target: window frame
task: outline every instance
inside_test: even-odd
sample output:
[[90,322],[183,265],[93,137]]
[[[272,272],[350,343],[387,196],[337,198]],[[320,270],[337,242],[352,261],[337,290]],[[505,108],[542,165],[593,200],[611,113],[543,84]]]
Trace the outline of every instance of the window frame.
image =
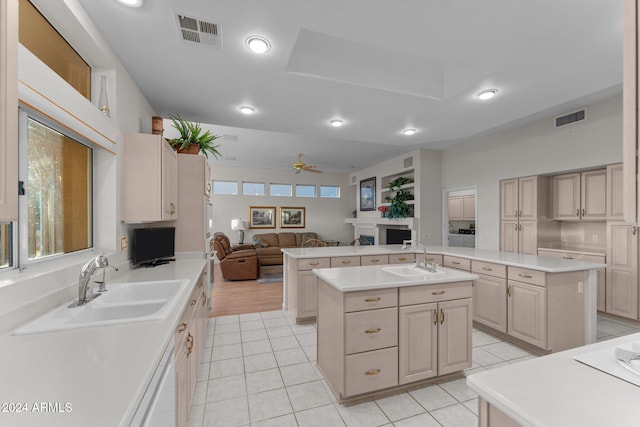
[[[269,183],[269,196],[274,197],[293,197],[293,188],[292,184],[280,183]],[[289,189],[289,194],[273,194],[272,189],[273,186],[279,186],[288,187]]]
[[[341,197],[341,187],[338,185],[322,185],[322,184],[318,187],[320,187],[320,192],[319,190],[318,196],[319,198],[330,199],[340,199]],[[324,196],[322,195],[322,191],[323,187],[328,188],[333,188],[337,189],[337,195],[336,197]]]
[[[295,184],[295,197],[308,198],[317,198],[318,196],[318,190],[317,185],[313,184]],[[298,187],[314,188],[313,189],[313,195],[302,195],[298,194]]]
[[[242,195],[245,196],[266,196],[266,186],[264,182],[244,181],[242,181]],[[244,189],[245,184],[262,186],[262,194],[249,193],[245,193],[245,187]]]
[[[235,196],[239,194],[238,182],[237,181],[225,180],[214,180],[216,179],[212,180],[212,194],[216,195],[229,196]],[[219,193],[215,191],[216,186],[216,182],[225,183],[231,183],[235,184],[235,193]]]

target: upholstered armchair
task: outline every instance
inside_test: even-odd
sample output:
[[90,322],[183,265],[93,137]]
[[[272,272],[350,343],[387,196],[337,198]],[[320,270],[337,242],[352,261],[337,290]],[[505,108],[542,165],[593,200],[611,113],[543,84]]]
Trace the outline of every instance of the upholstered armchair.
[[224,233],[218,232],[214,234],[214,246],[224,280],[254,280],[258,278],[259,274],[259,265],[257,255],[252,245],[237,245],[232,247],[227,236]]

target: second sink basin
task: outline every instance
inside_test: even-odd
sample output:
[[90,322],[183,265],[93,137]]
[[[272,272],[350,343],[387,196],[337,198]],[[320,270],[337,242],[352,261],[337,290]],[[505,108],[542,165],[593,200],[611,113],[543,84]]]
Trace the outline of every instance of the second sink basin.
[[382,270],[393,274],[405,277],[411,277],[428,276],[438,274],[445,274],[444,270],[438,268],[436,272],[433,272],[420,268],[413,266],[389,266],[387,267],[383,267]]

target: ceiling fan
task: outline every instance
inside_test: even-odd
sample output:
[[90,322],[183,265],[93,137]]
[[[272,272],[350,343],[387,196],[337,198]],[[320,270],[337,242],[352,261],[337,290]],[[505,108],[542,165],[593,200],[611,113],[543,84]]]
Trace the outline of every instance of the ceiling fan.
[[298,160],[292,164],[293,169],[294,169],[296,174],[298,174],[303,171],[313,172],[317,173],[321,173],[322,171],[315,169],[318,167],[315,165],[308,165],[303,162],[302,161],[301,157],[302,159],[303,154],[299,153],[296,155],[298,156]]

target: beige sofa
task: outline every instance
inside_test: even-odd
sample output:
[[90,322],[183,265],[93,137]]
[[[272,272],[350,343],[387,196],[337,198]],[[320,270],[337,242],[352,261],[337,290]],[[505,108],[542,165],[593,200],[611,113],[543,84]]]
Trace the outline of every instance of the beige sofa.
[[260,265],[277,265],[283,263],[283,255],[280,248],[301,247],[303,243],[309,239],[317,239],[317,234],[313,232],[281,232],[279,233],[271,233],[255,234],[253,237],[253,243],[258,259]]

